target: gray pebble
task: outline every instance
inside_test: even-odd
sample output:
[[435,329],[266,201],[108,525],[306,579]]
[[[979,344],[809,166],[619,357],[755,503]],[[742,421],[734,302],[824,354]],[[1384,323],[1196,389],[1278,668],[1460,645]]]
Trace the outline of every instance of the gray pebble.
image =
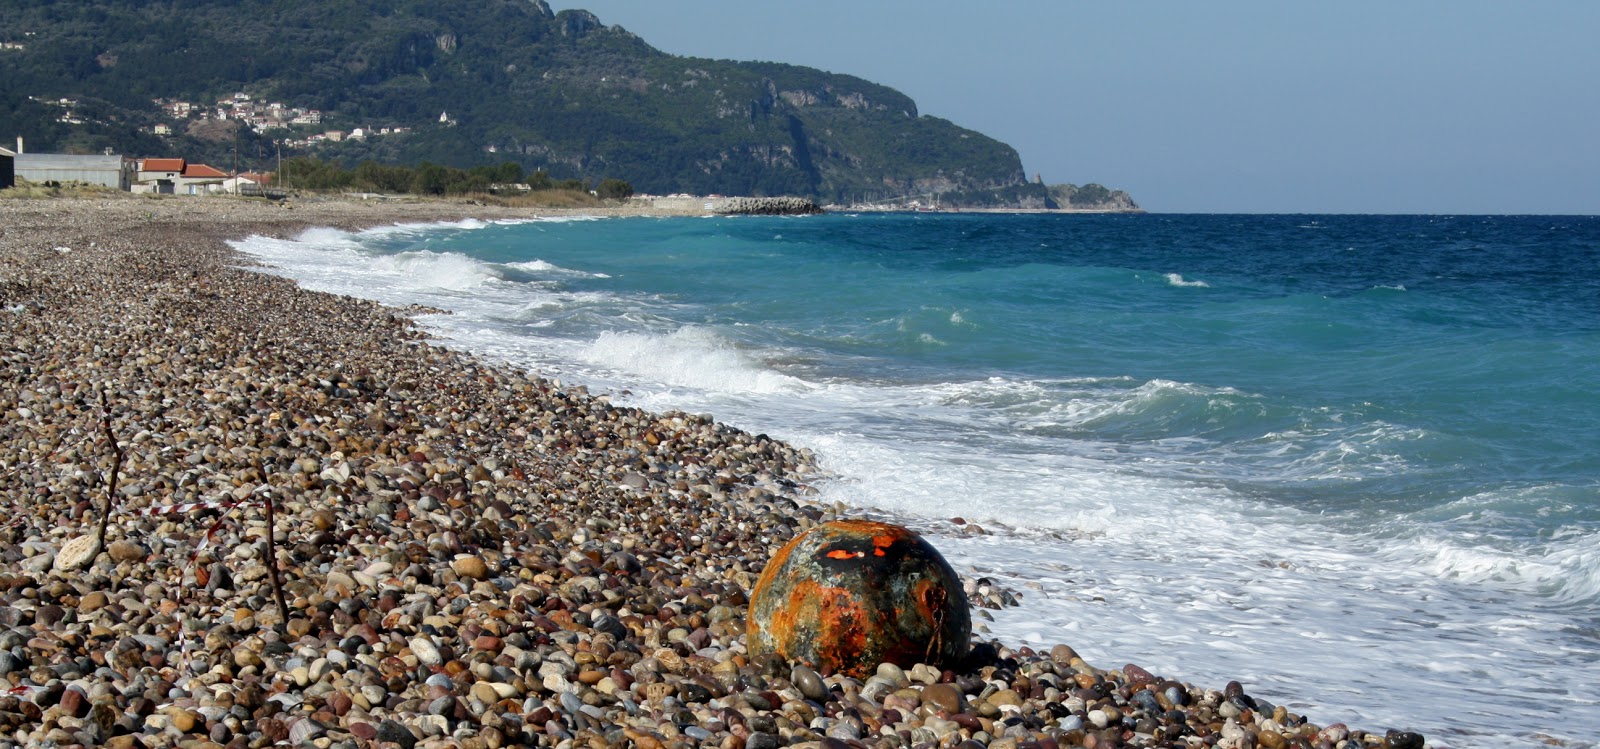
[[820,703],[828,700],[830,691],[819,675],[811,669],[803,665],[799,665],[794,667],[791,673],[791,681],[806,699],[812,700]]

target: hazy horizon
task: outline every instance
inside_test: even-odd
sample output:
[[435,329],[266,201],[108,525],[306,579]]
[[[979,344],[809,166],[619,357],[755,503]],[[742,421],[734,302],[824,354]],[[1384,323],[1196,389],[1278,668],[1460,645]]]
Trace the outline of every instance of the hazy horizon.
[[589,9],[608,25],[621,25],[665,52],[686,56],[782,62],[850,74],[898,89],[916,100],[920,111],[990,135],[1017,148],[1029,178],[1123,188],[1152,213],[1600,214],[1600,149],[1595,143],[1600,101],[1587,88],[1600,74],[1600,53],[1590,39],[1600,24],[1600,6],[1568,1],[1514,7],[1479,1],[1303,6],[1257,1],[1199,5],[1012,2],[987,7],[941,0],[860,4],[823,0],[801,6],[702,0],[641,4],[619,0],[559,0],[552,7]]

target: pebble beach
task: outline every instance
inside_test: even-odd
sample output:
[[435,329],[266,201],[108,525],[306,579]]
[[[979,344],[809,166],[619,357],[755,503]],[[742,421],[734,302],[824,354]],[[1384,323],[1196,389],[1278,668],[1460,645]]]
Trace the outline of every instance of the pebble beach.
[[[808,452],[695,414],[622,408],[580,387],[493,365],[434,344],[403,309],[300,289],[292,281],[257,272],[225,242],[251,235],[290,237],[312,227],[357,229],[394,223],[529,217],[530,210],[443,202],[393,203],[105,198],[0,200],[0,607],[0,745],[144,747],[722,747],[1157,747],[1421,749],[1416,732],[1322,724],[1247,693],[1239,684],[1189,685],[1126,663],[1086,663],[1068,643],[1037,649],[979,640],[959,668],[884,664],[865,680],[820,673],[776,656],[751,657],[744,647],[749,594],[770,556],[796,535],[844,510],[816,503],[812,484],[825,480]],[[1003,598],[966,580],[974,606]]]

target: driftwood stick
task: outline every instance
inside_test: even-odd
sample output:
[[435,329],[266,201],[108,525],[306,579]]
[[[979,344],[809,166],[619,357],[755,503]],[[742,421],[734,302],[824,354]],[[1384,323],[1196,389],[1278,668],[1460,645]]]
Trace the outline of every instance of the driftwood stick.
[[269,579],[280,616],[280,626],[286,626],[289,619],[289,611],[283,590],[276,551],[275,536],[276,527],[275,514],[275,498],[274,493],[270,488],[266,494],[266,517],[268,526],[267,541],[267,554],[269,561],[267,565]]
[[125,455],[112,428],[112,410],[103,390],[100,394],[103,430],[114,453],[114,461],[110,476],[102,513],[99,522],[96,537],[101,549],[105,549],[106,536],[109,520],[113,511],[119,474]]
[[275,603],[280,615],[280,630],[288,624],[289,610],[283,590],[276,548],[276,487],[271,483],[269,469],[260,462],[256,461],[255,466],[263,485],[256,491],[263,495],[267,525],[266,544],[266,565]]

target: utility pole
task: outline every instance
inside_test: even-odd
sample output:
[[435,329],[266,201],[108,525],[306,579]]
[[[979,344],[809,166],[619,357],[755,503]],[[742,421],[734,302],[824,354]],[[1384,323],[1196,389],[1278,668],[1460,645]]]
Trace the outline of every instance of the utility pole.
[[234,193],[237,197],[239,190],[238,168],[239,158],[239,126],[236,124],[234,128],[234,152],[233,169]]

